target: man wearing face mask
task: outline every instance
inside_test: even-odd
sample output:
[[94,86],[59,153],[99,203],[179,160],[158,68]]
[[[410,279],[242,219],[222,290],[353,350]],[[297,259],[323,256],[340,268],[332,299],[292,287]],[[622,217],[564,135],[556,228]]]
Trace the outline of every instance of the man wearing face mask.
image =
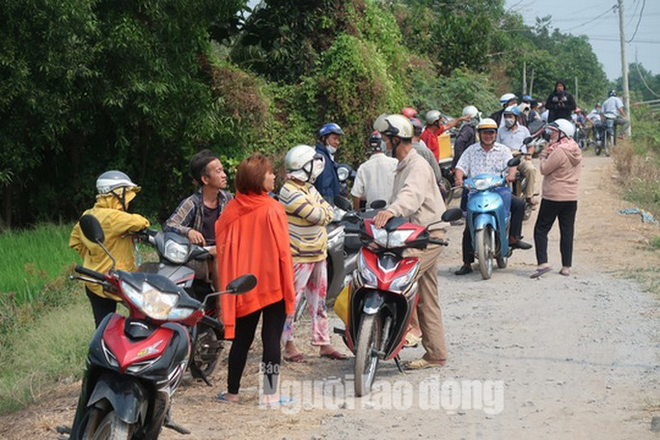
[[[287,214],[291,250],[294,266],[294,287],[296,292],[295,309],[305,294],[311,315],[312,333],[312,345],[319,347],[320,356],[341,361],[347,357],[338,351],[331,345],[330,340],[326,301],[327,287],[327,235],[325,226],[333,220],[334,210],[321,196],[313,185],[324,169],[324,157],[309,146],[299,145],[290,149],[285,156],[285,166],[287,170],[287,179],[280,191],[280,200]],[[281,340],[285,345],[284,359],[290,362],[304,362],[303,354],[295,347],[293,335],[294,315],[287,315]]]
[[318,133],[318,141],[315,148],[316,152],[324,158],[325,162],[325,167],[314,183],[314,185],[323,198],[334,207],[334,197],[341,194],[339,178],[338,180],[336,169],[337,164],[334,160],[334,156],[339,146],[341,137],[345,134],[337,123],[327,123],[321,127]]
[[511,149],[513,155],[524,154],[518,169],[525,176],[527,183],[524,196],[530,205],[534,205],[537,203],[533,198],[535,192],[536,178],[536,170],[532,162],[532,155],[535,149],[534,147],[527,147],[523,142],[530,134],[529,130],[524,126],[520,125],[518,121],[520,114],[518,106],[510,106],[503,111],[504,126],[500,126],[497,133],[496,142],[505,145]]

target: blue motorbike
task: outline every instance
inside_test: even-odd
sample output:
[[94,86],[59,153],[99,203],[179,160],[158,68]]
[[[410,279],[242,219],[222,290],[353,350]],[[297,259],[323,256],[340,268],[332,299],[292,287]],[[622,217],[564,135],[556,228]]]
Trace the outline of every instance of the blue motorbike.
[[[467,221],[480,271],[483,279],[491,279],[494,258],[499,269],[504,269],[508,265],[508,258],[512,252],[508,242],[510,221],[511,190],[502,175],[488,174],[479,174],[464,181],[464,190],[469,190],[467,204]],[[517,166],[520,162],[519,157],[509,160],[508,167]]]

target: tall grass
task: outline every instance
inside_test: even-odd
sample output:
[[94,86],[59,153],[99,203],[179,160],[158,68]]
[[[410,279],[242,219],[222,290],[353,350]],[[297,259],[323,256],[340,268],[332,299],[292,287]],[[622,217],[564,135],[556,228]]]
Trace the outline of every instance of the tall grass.
[[72,265],[79,261],[77,253],[68,247],[69,235],[73,226],[69,224],[41,224],[31,230],[11,231],[6,231],[0,234],[0,259],[3,263],[0,268],[0,296],[4,298],[10,297],[18,307],[36,300],[44,287],[49,281],[69,272]]

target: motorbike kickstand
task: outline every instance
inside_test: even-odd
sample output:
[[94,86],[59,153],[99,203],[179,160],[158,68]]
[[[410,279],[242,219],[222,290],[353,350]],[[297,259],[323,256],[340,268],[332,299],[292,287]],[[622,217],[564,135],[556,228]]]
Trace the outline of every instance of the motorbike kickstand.
[[187,435],[191,434],[191,431],[183,426],[178,424],[172,420],[170,415],[170,411],[168,410],[165,421],[164,426],[177,432],[183,435]]
[[394,359],[396,365],[398,369],[402,374],[406,374],[405,371],[402,366],[400,359],[401,358],[397,355]]

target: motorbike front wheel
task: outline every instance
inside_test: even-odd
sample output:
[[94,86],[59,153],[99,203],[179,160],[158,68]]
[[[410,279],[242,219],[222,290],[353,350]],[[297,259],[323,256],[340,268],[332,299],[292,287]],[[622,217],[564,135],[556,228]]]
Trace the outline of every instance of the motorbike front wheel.
[[381,318],[376,315],[366,315],[362,319],[358,333],[355,366],[355,380],[354,384],[356,397],[361,397],[370,393],[375,377],[379,360],[377,349],[381,346],[382,338]]
[[[198,332],[197,337],[192,348],[192,362],[194,362],[198,370],[206,377],[210,376],[216,368],[223,346],[222,337],[217,330],[209,326],[200,323],[198,326]],[[195,371],[191,369],[192,376],[196,377]]]
[[487,226],[476,232],[475,247],[477,258],[479,261],[479,267],[483,280],[489,280],[492,274],[493,264],[492,258],[493,252],[493,240],[492,242],[493,235],[491,226]]
[[130,425],[119,418],[118,414],[112,409],[105,414],[100,408],[93,408],[82,440],[127,440],[131,438],[134,425]]

